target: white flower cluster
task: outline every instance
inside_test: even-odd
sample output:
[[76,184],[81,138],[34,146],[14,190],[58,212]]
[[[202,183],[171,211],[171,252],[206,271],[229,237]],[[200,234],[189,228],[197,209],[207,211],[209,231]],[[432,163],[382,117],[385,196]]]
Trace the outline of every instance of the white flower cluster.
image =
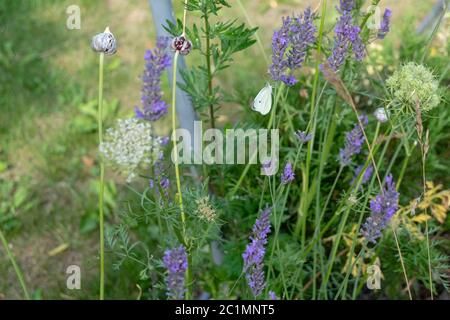
[[105,160],[110,162],[121,172],[127,175],[127,182],[131,181],[137,176],[137,171],[141,165],[147,164],[151,164],[156,157],[161,153],[160,149],[161,139],[157,138],[152,135],[152,127],[150,123],[140,121],[134,118],[128,119],[119,119],[115,127],[109,128],[106,132],[104,140],[100,145],[99,150]]

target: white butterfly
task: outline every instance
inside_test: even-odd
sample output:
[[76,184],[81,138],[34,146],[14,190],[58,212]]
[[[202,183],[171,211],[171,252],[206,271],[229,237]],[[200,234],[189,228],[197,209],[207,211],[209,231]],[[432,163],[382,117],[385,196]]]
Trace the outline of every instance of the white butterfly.
[[253,102],[252,110],[259,112],[263,115],[265,115],[269,113],[271,109],[272,101],[272,87],[268,82],[265,87],[260,90]]

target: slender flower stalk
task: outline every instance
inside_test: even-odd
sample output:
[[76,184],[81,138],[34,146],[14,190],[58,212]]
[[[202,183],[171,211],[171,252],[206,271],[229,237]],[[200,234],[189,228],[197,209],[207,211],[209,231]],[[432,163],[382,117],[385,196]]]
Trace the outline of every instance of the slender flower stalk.
[[[104,275],[104,199],[103,201],[104,193],[104,188],[105,184],[104,177],[104,164],[102,160],[100,160],[100,169],[99,192],[99,204],[98,202],[99,210],[99,220],[100,242],[100,300],[104,300],[104,284],[105,280]],[[99,79],[98,112],[98,140],[100,146],[103,141],[103,81],[104,59],[104,53],[100,53],[99,62]]]
[[[172,131],[173,153],[174,157],[173,158],[175,169],[178,203],[180,211],[182,225],[183,239],[185,248],[189,250],[188,245],[187,247],[188,242],[186,228],[186,215],[184,209],[182,192],[181,188],[181,184],[178,154],[178,149],[176,139],[176,95],[177,77],[178,57],[180,53],[186,46],[187,41],[185,32],[187,11],[187,0],[184,1],[183,22],[183,28],[182,35],[178,39],[184,38],[184,43],[180,48],[176,48],[175,55],[174,53],[172,68],[173,68],[172,89]],[[187,288],[186,298],[189,299],[191,296],[192,275],[191,260],[188,250],[187,255],[186,280]]]
[[[100,146],[103,141],[103,82],[104,60],[104,56],[116,53],[117,45],[114,35],[110,31],[108,26],[104,32],[96,35],[92,38],[91,46],[94,51],[99,53],[99,69],[98,92],[98,142]],[[102,160],[100,159],[99,197],[98,201],[99,211],[99,222],[100,244],[100,287],[99,291],[100,300],[104,300],[104,199],[103,201],[104,193],[104,165]]]
[[14,256],[9,247],[9,244],[1,229],[0,230],[0,239],[2,243],[8,257],[13,267],[24,294],[24,296],[26,300],[30,300],[31,299],[26,285],[24,279],[23,274],[14,257]]

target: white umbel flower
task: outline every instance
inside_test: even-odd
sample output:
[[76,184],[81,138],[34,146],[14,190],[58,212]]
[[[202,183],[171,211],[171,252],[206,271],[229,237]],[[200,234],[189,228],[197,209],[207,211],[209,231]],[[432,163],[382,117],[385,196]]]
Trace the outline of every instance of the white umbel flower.
[[127,182],[131,182],[136,176],[140,166],[153,163],[153,161],[161,152],[160,148],[161,138],[155,138],[152,133],[152,127],[150,123],[140,121],[134,118],[128,119],[119,119],[115,127],[107,129],[104,140],[98,148],[104,159],[112,164],[122,173],[127,174]]

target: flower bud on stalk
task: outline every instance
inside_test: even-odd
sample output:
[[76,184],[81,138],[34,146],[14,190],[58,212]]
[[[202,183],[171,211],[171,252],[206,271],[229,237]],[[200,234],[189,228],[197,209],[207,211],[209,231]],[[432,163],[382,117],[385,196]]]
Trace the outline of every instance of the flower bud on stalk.
[[109,55],[112,55],[116,53],[117,49],[117,44],[116,40],[114,36],[110,31],[109,27],[106,27],[105,31],[96,35],[92,38],[91,47],[95,52],[102,53]]
[[191,41],[187,40],[185,36],[184,35],[180,35],[180,36],[173,38],[171,45],[172,50],[175,51],[180,51],[178,52],[182,55],[186,55],[189,54],[192,48],[192,44]]

